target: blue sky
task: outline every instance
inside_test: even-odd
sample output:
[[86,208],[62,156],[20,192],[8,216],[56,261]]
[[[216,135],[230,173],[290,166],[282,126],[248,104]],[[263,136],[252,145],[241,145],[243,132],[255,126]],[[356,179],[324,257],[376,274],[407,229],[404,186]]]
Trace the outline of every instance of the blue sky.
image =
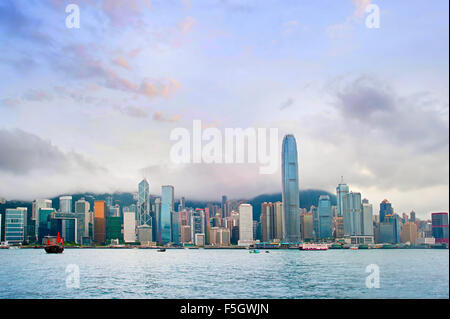
[[[14,0],[0,3],[0,140],[4,144],[0,166],[0,197],[25,199],[77,191],[134,191],[140,177],[147,175],[152,193],[159,194],[161,184],[173,183],[177,195],[196,198],[215,199],[224,193],[234,198],[281,191],[280,173],[262,177],[252,165],[219,166],[211,165],[193,165],[174,167],[168,164],[169,134],[174,127],[191,127],[193,119],[200,119],[208,127],[277,127],[281,135],[294,132],[299,146],[300,188],[321,188],[333,192],[342,174],[353,190],[359,191],[375,205],[387,197],[399,213],[415,210],[424,216],[435,210],[448,211],[448,3],[444,1],[380,1],[358,0],[324,1],[181,1],[111,1],[36,1]],[[71,2],[80,6],[80,29],[67,29],[65,8]],[[380,7],[380,28],[370,29],[365,26],[365,7],[372,3]],[[41,151],[35,160],[24,160],[36,156],[35,145],[40,145]],[[21,149],[14,141],[25,141]]]

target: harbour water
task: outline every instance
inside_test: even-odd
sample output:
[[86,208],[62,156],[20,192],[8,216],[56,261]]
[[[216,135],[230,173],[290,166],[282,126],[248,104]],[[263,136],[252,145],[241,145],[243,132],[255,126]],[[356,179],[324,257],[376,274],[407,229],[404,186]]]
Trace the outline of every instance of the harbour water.
[[[10,249],[0,251],[0,298],[283,298],[449,298],[449,255],[447,249],[390,249],[309,251],[289,250],[272,250],[268,253],[250,254],[247,250],[181,249],[169,249],[165,252],[149,249],[66,249],[63,254],[46,254],[43,249]],[[379,271],[379,288],[368,288],[365,279],[374,273],[366,272],[368,265],[375,265]],[[79,287],[76,287],[76,278],[79,269]]]

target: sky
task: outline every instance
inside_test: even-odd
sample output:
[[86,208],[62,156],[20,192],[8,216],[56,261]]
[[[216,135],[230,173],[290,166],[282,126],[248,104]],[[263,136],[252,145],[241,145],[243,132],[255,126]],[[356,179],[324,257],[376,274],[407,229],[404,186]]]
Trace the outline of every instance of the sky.
[[[161,185],[174,184],[176,197],[218,201],[224,193],[230,198],[249,198],[260,194],[281,192],[281,165],[274,174],[259,174],[259,164],[175,164],[169,154],[174,142],[168,137],[176,127],[192,130],[193,120],[200,120],[204,128],[278,128],[280,155],[283,135],[292,133],[297,139],[300,189],[321,189],[334,193],[342,175],[352,191],[358,191],[373,204],[375,214],[382,199],[389,199],[397,213],[415,211],[418,217],[429,218],[430,212],[449,211],[449,41],[448,1],[415,1],[325,0],[321,1],[169,0],[133,0],[63,1],[5,0],[0,6],[0,198],[26,200],[80,192],[134,192],[143,176],[149,180],[151,194],[160,195]],[[72,3],[79,5],[80,28],[66,28],[66,6]],[[368,28],[366,7],[373,4],[379,7],[379,28]]]

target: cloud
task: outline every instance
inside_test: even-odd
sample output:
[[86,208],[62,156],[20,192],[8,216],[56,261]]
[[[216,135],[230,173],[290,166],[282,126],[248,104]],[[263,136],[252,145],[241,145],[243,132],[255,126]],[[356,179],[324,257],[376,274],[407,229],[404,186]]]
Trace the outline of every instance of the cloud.
[[179,23],[179,27],[182,33],[184,34],[192,31],[194,27],[197,22],[195,19],[189,16],[188,16]]
[[148,116],[148,112],[145,110],[141,108],[133,106],[129,106],[125,107],[120,107],[118,108],[120,112],[129,116],[137,118],[147,118]]
[[126,69],[130,69],[129,63],[128,62],[125,58],[121,57],[119,57],[115,59],[114,58],[113,63],[115,63],[117,65],[122,67]]
[[294,104],[294,100],[292,98],[288,98],[287,100],[282,103],[281,104],[279,108],[281,110],[283,110],[293,105]]
[[159,97],[163,97],[168,98],[173,95],[177,91],[178,91],[181,85],[177,80],[171,79],[164,82],[159,80],[145,79],[140,86],[139,92],[143,94],[149,98]]
[[0,100],[0,105],[11,108],[15,107],[20,104],[20,100],[15,98],[4,98]]
[[139,22],[144,10],[148,9],[152,7],[151,0],[103,0],[102,7],[103,11],[110,21],[113,26],[120,27],[135,25]]
[[36,170],[45,171],[51,173],[57,172],[61,173],[67,170],[75,169],[79,169],[91,172],[95,172],[104,169],[84,158],[82,155],[75,152],[64,153],[49,141],[44,140],[37,136],[19,129],[11,130],[0,129],[0,148],[2,151],[0,157],[0,171],[6,172],[16,175],[25,175]]
[[158,111],[153,114],[153,120],[157,121],[158,122],[168,122],[173,123],[178,122],[181,118],[181,116],[180,115],[176,115],[168,116],[159,111]]
[[43,90],[39,89],[30,89],[23,95],[23,99],[30,101],[38,101],[40,102],[45,101],[49,101],[53,99],[53,96],[49,93]]

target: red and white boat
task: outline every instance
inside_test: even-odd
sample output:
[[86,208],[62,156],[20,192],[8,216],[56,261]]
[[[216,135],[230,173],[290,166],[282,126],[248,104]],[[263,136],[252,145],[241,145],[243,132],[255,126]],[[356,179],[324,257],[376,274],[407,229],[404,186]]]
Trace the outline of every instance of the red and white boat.
[[300,251],[301,250],[328,250],[328,245],[326,244],[317,244],[309,243],[305,243],[299,246]]
[[56,243],[52,241],[51,243],[48,237],[47,240],[46,245],[44,248],[47,253],[62,253],[64,250],[64,239],[62,239],[59,233],[60,232],[58,232],[56,240]]

